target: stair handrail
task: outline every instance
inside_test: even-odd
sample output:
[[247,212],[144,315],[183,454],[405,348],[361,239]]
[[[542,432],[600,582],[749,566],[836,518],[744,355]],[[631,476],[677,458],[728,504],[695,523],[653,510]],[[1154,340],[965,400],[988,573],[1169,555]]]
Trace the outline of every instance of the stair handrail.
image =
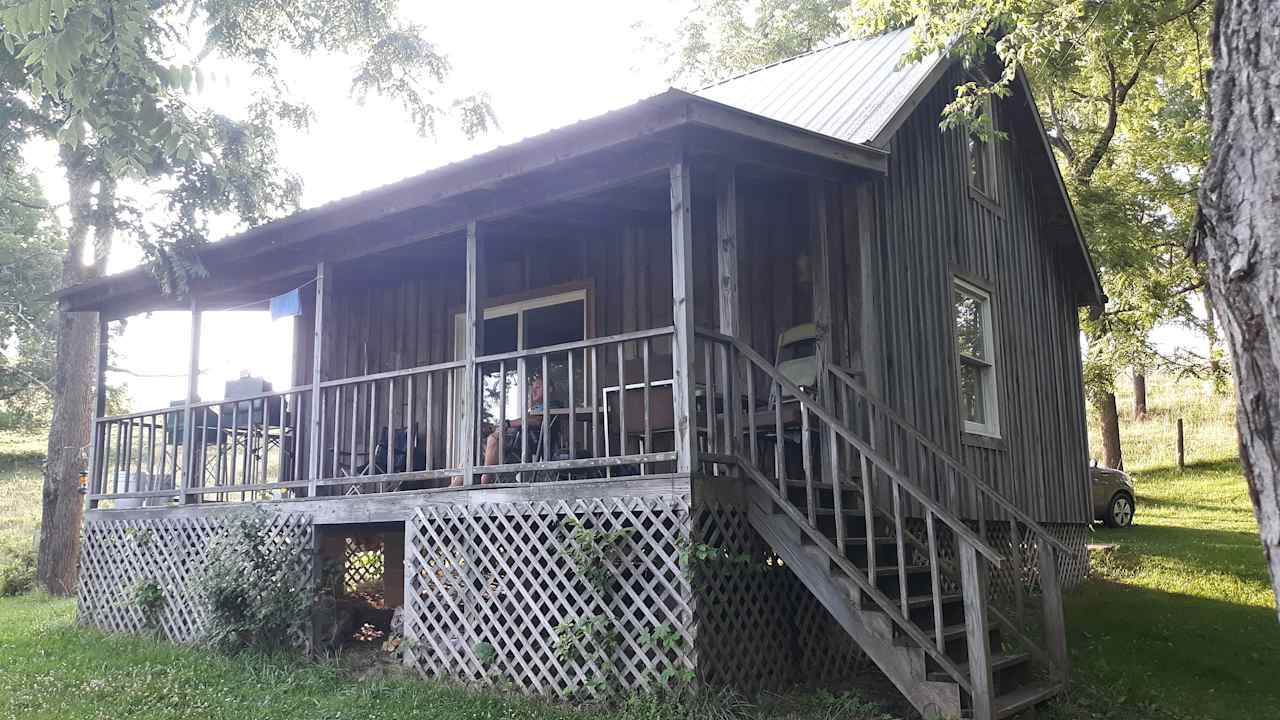
[[845,370],[834,364],[828,364],[827,369],[838,379],[856,393],[862,401],[874,406],[877,411],[911,436],[964,480],[1034,532],[1044,541],[1068,557],[1074,553],[1045,528],[970,470],[961,460],[926,436],[891,407],[875,396]]
[[853,446],[858,452],[876,465],[878,470],[890,479],[894,485],[926,508],[955,534],[974,546],[976,550],[995,566],[1003,566],[1004,556],[965,524],[959,517],[930,497],[898,470],[893,463],[860,438],[831,412],[809,394],[804,392],[756,351],[740,339],[710,330],[699,328],[697,333],[714,340],[732,345],[738,352],[799,401],[799,403]]

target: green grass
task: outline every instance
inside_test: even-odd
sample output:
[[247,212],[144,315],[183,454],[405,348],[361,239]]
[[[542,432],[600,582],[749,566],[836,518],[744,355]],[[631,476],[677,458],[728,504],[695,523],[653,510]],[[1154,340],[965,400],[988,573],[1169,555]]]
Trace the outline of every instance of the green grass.
[[[1060,719],[1195,718],[1209,720],[1272,720],[1280,711],[1280,630],[1247,490],[1236,457],[1233,397],[1215,394],[1198,382],[1149,379],[1149,418],[1133,421],[1130,388],[1119,387],[1126,466],[1137,483],[1138,514],[1136,527],[1117,531],[1098,529],[1090,542],[1116,547],[1093,554],[1093,577],[1067,598],[1067,622],[1073,660],[1073,684],[1070,696],[1047,714]],[[648,702],[612,711],[596,710],[584,714],[526,699],[395,678],[356,681],[335,665],[301,665],[285,659],[247,655],[231,657],[134,638],[102,634],[75,627],[73,603],[29,596],[0,600],[0,718],[172,718],[202,715],[214,718],[555,718],[591,717],[597,720],[662,720],[677,711]],[[31,459],[44,450],[41,439],[0,435],[0,554],[7,543],[29,543],[38,521],[40,472]],[[854,698],[797,698],[752,714],[801,718],[869,718],[880,713]],[[1184,417],[1188,466],[1182,474],[1174,466],[1174,431],[1177,417]],[[1091,447],[1098,447],[1095,418],[1091,418]]]
[[842,695],[821,693],[772,699],[754,708],[731,696],[713,695],[683,705],[651,698],[631,698],[609,707],[568,707],[517,694],[477,690],[410,678],[393,668],[376,677],[354,676],[351,662],[305,663],[293,658],[252,654],[226,655],[195,648],[180,647],[139,636],[105,634],[74,625],[74,602],[32,594],[0,599],[0,719],[44,720],[80,718],[167,720],[197,717],[213,720],[354,720],[362,718],[432,720],[729,720],[752,718],[775,720],[889,720],[880,707],[851,693]]
[[12,586],[20,576],[24,579],[19,587],[30,582],[36,532],[40,519],[40,501],[42,478],[40,463],[45,449],[42,437],[0,431],[0,594],[13,591]]
[[[1237,460],[1233,397],[1209,392],[1199,383],[1152,377],[1148,382],[1149,419],[1133,421],[1131,387],[1119,387],[1126,467],[1135,479],[1138,511],[1134,527],[1123,530],[1098,529],[1090,542],[1115,548],[1094,552],[1092,578],[1067,599],[1067,618],[1076,682],[1071,702],[1060,709],[1064,717],[1170,717],[1272,720],[1280,710],[1280,632],[1251,503]],[[1181,474],[1173,462],[1176,418],[1184,417],[1188,466]],[[1096,418],[1091,418],[1091,434],[1096,433]]]

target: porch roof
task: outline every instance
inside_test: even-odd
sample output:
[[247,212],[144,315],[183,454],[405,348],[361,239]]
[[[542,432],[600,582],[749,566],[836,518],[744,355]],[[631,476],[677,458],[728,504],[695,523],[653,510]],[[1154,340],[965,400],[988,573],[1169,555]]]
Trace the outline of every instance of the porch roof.
[[[754,149],[750,161],[776,166],[791,163],[820,172],[885,172],[887,151],[837,138],[672,88],[633,104],[368,191],[296,213],[210,244],[199,252],[210,277],[193,282],[193,294],[223,293],[207,310],[244,305],[246,297],[262,300],[264,289],[283,288],[312,272],[318,259],[345,259],[460,231],[469,221],[493,219],[540,202],[551,202],[665,169],[693,132],[715,149]],[[62,289],[53,295],[67,311],[100,311],[112,317],[153,310],[186,307],[162,293],[156,280],[142,267]],[[412,238],[369,241],[411,211],[416,212]],[[251,275],[257,295],[228,294],[228,287],[245,285]],[[357,244],[351,232],[358,228],[371,230]],[[583,167],[579,162],[607,160],[606,166]],[[520,181],[537,177],[537,187]],[[432,211],[424,221],[422,211]]]

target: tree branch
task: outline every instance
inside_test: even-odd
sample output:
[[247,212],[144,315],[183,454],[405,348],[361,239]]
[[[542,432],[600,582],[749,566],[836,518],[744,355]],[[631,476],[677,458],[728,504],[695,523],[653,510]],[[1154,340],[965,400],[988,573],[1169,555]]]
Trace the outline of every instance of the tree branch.
[[48,210],[53,208],[46,203],[28,200],[11,194],[5,194],[2,198],[6,201],[33,210]]
[[1050,111],[1050,116],[1054,126],[1055,133],[1049,136],[1051,144],[1062,151],[1070,164],[1074,165],[1076,158],[1075,152],[1064,129],[1062,121],[1058,112],[1054,91],[1050,88],[1047,94],[1047,99]]

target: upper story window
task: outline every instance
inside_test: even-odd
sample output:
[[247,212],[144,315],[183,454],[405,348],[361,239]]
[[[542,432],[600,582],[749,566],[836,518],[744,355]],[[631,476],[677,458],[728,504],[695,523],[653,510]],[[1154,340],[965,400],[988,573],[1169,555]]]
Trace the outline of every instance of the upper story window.
[[[967,140],[967,146],[969,166],[969,180],[972,188],[987,198],[993,200],[996,196],[996,172],[995,143],[990,140],[984,140],[978,132],[970,130]],[[979,120],[980,124],[988,124],[991,130],[995,130],[992,100],[988,95],[984,101]]]
[[959,370],[960,405],[965,432],[998,437],[999,432],[991,301],[991,293],[956,277],[953,288],[953,305],[954,329]]

